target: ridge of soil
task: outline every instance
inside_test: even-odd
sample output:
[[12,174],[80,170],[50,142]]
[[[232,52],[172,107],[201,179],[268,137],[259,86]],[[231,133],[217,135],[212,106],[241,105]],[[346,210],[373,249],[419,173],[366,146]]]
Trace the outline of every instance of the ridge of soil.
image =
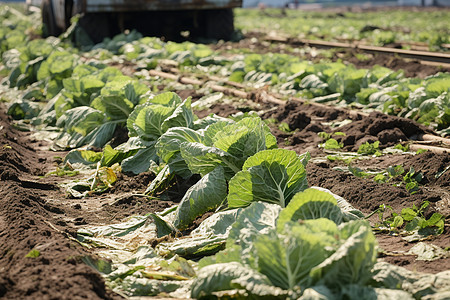
[[[5,299],[121,299],[105,287],[104,281],[99,273],[89,267],[82,261],[83,257],[89,254],[86,249],[69,238],[70,234],[75,229],[63,219],[67,212],[65,207],[52,204],[46,197],[59,191],[56,185],[40,182],[38,175],[44,175],[48,166],[45,158],[41,157],[41,153],[36,152],[26,135],[10,127],[11,120],[5,115],[3,105],[0,110],[0,201],[2,208],[0,212],[0,298]],[[39,251],[38,257],[27,257],[31,250]]]

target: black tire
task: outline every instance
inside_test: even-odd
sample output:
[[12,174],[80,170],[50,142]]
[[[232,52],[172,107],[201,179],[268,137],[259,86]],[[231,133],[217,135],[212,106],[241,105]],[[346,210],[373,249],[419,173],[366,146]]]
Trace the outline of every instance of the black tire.
[[54,36],[59,36],[62,32],[62,30],[57,26],[56,21],[54,16],[53,7],[51,1],[52,0],[43,0],[41,4],[41,10],[43,27],[42,32],[43,30],[43,37]]
[[115,22],[111,22],[108,17],[107,13],[98,13],[96,14],[87,14],[80,18],[79,22],[79,26],[81,26],[85,31],[94,43],[102,42],[105,37],[110,37],[114,34],[119,33],[118,30],[114,30],[112,24],[115,24]]
[[233,11],[230,7],[230,9],[220,9],[216,10],[206,11],[206,37],[212,39],[221,40],[231,40],[234,32],[234,18]]

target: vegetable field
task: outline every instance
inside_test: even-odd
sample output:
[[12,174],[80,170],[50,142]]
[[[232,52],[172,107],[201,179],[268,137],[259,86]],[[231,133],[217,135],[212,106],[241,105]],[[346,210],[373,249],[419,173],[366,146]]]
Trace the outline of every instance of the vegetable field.
[[[267,9],[263,12],[256,10],[237,10],[237,16],[238,26],[248,32],[274,32],[278,34],[304,38],[334,41],[358,41],[366,44],[382,46],[388,45],[397,46],[408,49],[428,49],[436,51],[449,51],[449,37],[448,16],[449,12],[447,8],[437,9],[433,8],[399,9],[392,10],[389,6],[382,8],[374,8],[367,10],[362,13],[361,9],[349,8],[333,8],[323,11],[312,11]],[[429,22],[423,15],[428,15],[435,22]],[[390,18],[385,18],[388,12]]]
[[[448,64],[428,63],[393,56],[338,49],[326,50],[271,43],[264,39],[266,19],[279,11],[237,11],[237,41],[203,44],[190,41],[177,43],[128,31],[93,46],[75,20],[70,29],[59,37],[42,38],[39,14],[0,4],[0,204],[0,299],[121,299],[145,297],[159,299],[446,299],[450,298],[450,69]],[[444,52],[448,37],[447,9],[421,13],[414,10],[414,19],[423,31],[401,35],[402,42],[427,42],[430,49]],[[374,36],[361,29],[364,16],[378,27],[376,12],[355,12],[340,15],[345,26],[324,25],[331,30],[320,37],[344,37],[377,44],[382,37],[380,27]],[[281,19],[270,35],[294,35]],[[321,12],[306,14],[288,11],[288,19],[319,18]],[[389,28],[404,28],[400,11],[394,13]],[[297,26],[304,34],[318,31],[310,24]],[[436,14],[436,22],[426,27],[429,14]]]

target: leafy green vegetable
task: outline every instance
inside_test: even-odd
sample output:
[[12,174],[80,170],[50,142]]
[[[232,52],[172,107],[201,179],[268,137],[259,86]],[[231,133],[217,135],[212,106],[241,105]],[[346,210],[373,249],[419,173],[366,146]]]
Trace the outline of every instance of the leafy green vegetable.
[[[194,282],[194,286],[199,287],[211,294],[215,291],[224,289],[243,288],[251,296],[253,292],[246,286],[232,286],[228,283],[224,286],[218,286],[215,281],[209,281],[207,274],[216,278],[221,275],[221,270],[227,270],[229,266],[232,270],[240,270],[240,265],[232,262],[238,262],[248,269],[257,271],[257,274],[265,275],[272,285],[299,297],[306,288],[318,285],[323,285],[339,295],[345,285],[352,284],[367,284],[371,276],[371,269],[375,262],[376,256],[375,239],[368,224],[364,221],[351,221],[338,227],[334,222],[326,219],[306,220],[299,224],[295,222],[287,222],[279,233],[273,228],[266,234],[250,233],[250,237],[245,239],[251,243],[252,252],[246,252],[248,244],[234,246],[234,250],[241,254],[230,256],[231,262],[216,265],[212,264],[200,270],[198,278]],[[241,231],[242,236],[248,236],[245,226]],[[234,274],[224,281],[233,282]],[[349,260],[357,263],[348,264]],[[224,272],[223,277],[230,273]],[[220,257],[221,253],[215,255]],[[206,268],[206,273],[202,273]],[[344,269],[345,274],[341,274]]]
[[314,219],[323,218],[327,218],[333,221],[337,224],[341,223],[343,218],[341,210],[337,205],[336,199],[329,193],[315,189],[310,188],[296,194],[291,200],[284,210],[283,209],[278,220],[278,228],[283,229],[284,225],[289,221]]
[[282,207],[285,207],[296,193],[303,190],[307,187],[305,166],[309,158],[309,153],[299,156],[293,151],[282,149],[275,149],[262,151],[247,159],[242,168],[243,170],[239,172],[231,179],[229,184],[228,203],[230,208],[233,208],[246,206],[255,201],[263,201],[278,204]]
[[155,104],[148,102],[144,104],[138,105],[130,115],[127,121],[127,126],[129,133],[130,137],[138,136],[142,139],[152,141],[156,141],[164,132],[162,128],[163,122],[172,114],[175,109],[174,107],[166,106],[159,104]]
[[[80,232],[80,240],[115,250],[102,253],[113,261],[93,263],[107,277],[109,286],[127,296],[144,295],[187,296],[196,265],[177,256],[197,258],[215,253],[227,246],[224,251],[202,261],[200,272],[191,294],[196,297],[267,298],[359,298],[405,298],[411,295],[418,299],[429,295],[444,298],[448,277],[444,274],[422,277],[401,269],[369,272],[374,263],[375,243],[369,227],[364,221],[349,221],[364,217],[342,198],[326,190],[307,189],[305,167],[309,155],[299,156],[286,150],[274,150],[277,141],[263,122],[247,113],[233,120],[212,116],[198,121],[192,112],[190,99],[182,100],[174,93],[150,94],[147,82],[154,87],[162,85],[168,90],[178,89],[179,83],[171,84],[149,76],[146,69],[155,68],[161,59],[170,59],[188,72],[228,75],[231,80],[268,88],[281,94],[306,97],[313,101],[343,105],[358,102],[368,109],[411,118],[446,133],[450,124],[449,74],[442,73],[422,79],[404,77],[404,73],[377,66],[370,69],[359,69],[341,62],[323,62],[314,64],[286,54],[246,54],[224,59],[207,46],[190,43],[166,43],[156,38],[144,38],[136,31],[121,34],[96,46],[89,52],[71,48],[67,33],[60,38],[30,39],[39,29],[36,14],[26,15],[0,5],[0,51],[2,58],[0,73],[4,87],[17,87],[17,96],[9,106],[9,114],[33,128],[60,131],[55,144],[61,148],[76,148],[86,145],[104,149],[101,153],[77,149],[69,153],[56,173],[64,175],[77,172],[74,168],[96,170],[92,177],[64,185],[72,196],[79,197],[106,190],[113,185],[119,171],[138,173],[151,170],[158,174],[147,190],[155,197],[169,187],[176,174],[186,178],[196,173],[204,177],[189,190],[179,205],[159,214],[134,218],[128,222]],[[412,233],[411,240],[444,231],[444,217],[436,213],[425,219],[424,211],[428,203],[420,207],[404,208],[399,215],[394,213],[380,226],[397,233]],[[375,175],[350,165],[349,170],[356,176],[373,176],[377,182],[395,182],[413,193],[418,190],[422,175],[411,168],[408,173],[399,165]],[[213,211],[226,205],[226,199],[231,207],[249,206],[213,214],[189,235],[160,243],[156,249],[138,245],[178,231],[173,223],[184,229],[207,211]],[[388,30],[369,30],[358,27],[360,21],[354,18],[346,37],[362,38],[378,43],[393,42],[399,35]],[[341,34],[343,26],[311,25],[318,13],[301,26],[292,26],[293,17],[276,20],[311,36],[326,26]],[[436,34],[422,31],[410,34],[436,48],[450,40],[434,27]],[[123,75],[119,69],[106,66],[124,59],[134,61],[139,69],[133,78]],[[332,135],[321,133],[326,150],[343,148],[337,132]],[[126,126],[130,137],[129,141],[113,149],[112,137]],[[360,154],[370,155],[379,153],[378,143],[361,145]],[[279,129],[286,131],[292,129],[282,122]],[[372,276],[378,287],[367,286]],[[265,16],[259,14],[258,21],[263,24]],[[427,246],[418,252],[430,252]],[[135,78],[145,78],[146,85]],[[171,258],[165,261],[158,253]],[[400,287],[408,291],[391,290]],[[118,256],[126,259],[118,263]],[[435,176],[440,177],[448,168]]]
[[147,148],[143,148],[138,150],[135,154],[122,160],[121,165],[123,172],[131,172],[135,174],[139,174],[145,172],[149,170],[151,165],[159,161],[159,159],[156,153],[156,149],[150,144]]
[[[153,223],[148,222],[149,216],[134,216],[123,222],[117,224],[105,225],[80,229],[77,233],[77,239],[81,242],[91,244],[98,247],[103,247],[111,249],[119,249],[123,250],[128,249],[134,249],[138,246],[132,241],[138,237],[156,238],[156,227]],[[116,240],[120,237],[120,241]]]
[[[333,289],[337,289],[347,284],[352,284],[356,283],[363,284],[368,282],[371,278],[371,270],[376,260],[377,251],[375,247],[376,243],[376,239],[371,230],[370,226],[366,223],[358,221],[351,221],[340,227],[341,233],[340,238],[345,240],[334,253],[319,265],[313,268],[311,272],[311,276],[318,281],[318,284],[322,284]],[[351,258],[352,264],[348,264],[348,258]]]
[[[430,203],[426,201],[419,207],[413,204],[412,208],[403,208],[400,214],[393,211],[392,207],[382,204],[376,212],[378,212],[380,222],[376,226],[380,228],[385,227],[392,231],[398,231],[403,227],[405,231],[409,234],[417,233],[423,235],[423,236],[436,235],[443,233],[444,229],[444,216],[438,213],[434,213],[428,220],[424,217],[424,212]],[[391,212],[391,216],[387,218],[384,218],[384,212],[387,210]]]
[[177,209],[174,222],[174,226],[181,230],[189,226],[196,218],[209,211],[217,208],[224,203],[227,191],[226,186],[227,188],[223,168],[218,167],[206,175],[198,182],[189,189],[181,201]]
[[413,194],[418,191],[419,187],[419,183],[422,179],[423,178],[423,174],[421,173],[416,173],[413,167],[411,167],[409,171],[403,177],[403,181],[406,183],[405,188],[412,194]]
[[212,171],[219,166],[221,166],[226,170],[227,174],[233,174],[239,171],[239,163],[237,158],[230,154],[222,150],[215,147],[208,147],[201,143],[184,142],[180,145],[181,151],[181,155],[190,171],[195,174],[205,175]]
[[176,232],[177,230],[171,223],[167,222],[162,218],[158,215],[154,213],[150,213],[151,218],[152,217],[157,229],[157,237],[160,238],[165,236]]
[[269,297],[272,299],[285,299],[287,295],[287,292],[279,288],[273,287],[267,277],[256,271],[248,268],[236,262],[231,263],[211,265],[203,268],[201,273],[192,286],[191,293],[191,297],[198,299],[204,297],[209,297],[217,294],[214,292],[223,291],[229,291],[236,295],[236,291],[241,290],[245,290],[249,292],[244,294],[240,298],[248,297],[252,294],[252,297]]
[[411,271],[401,267],[384,262],[380,262],[375,265],[373,279],[377,284],[390,289],[397,289],[400,287],[408,293],[401,298],[408,297],[405,299],[411,299],[424,298],[427,296],[436,297],[444,297],[448,291],[448,284],[446,283],[449,279],[448,272],[441,272],[437,274],[429,274]]
[[342,142],[338,142],[336,139],[330,138],[326,140],[327,141],[319,146],[323,147],[325,149],[329,150],[340,149],[344,146]]
[[82,168],[78,165],[87,166],[96,166],[96,163],[100,161],[103,155],[101,152],[97,152],[86,150],[72,150],[65,156],[64,160],[64,164],[68,163],[72,165],[73,166],[77,166],[77,168]]
[[[297,287],[303,287],[307,286],[310,279],[309,274],[312,269],[326,259],[329,251],[325,250],[325,246],[334,243],[324,235],[311,233],[305,226],[301,227],[286,225],[284,229],[290,231],[288,235],[278,235],[273,232],[256,238],[254,245],[256,251],[255,255],[258,259],[258,270],[267,276],[273,285],[280,287],[287,290],[289,289],[293,290]],[[315,222],[316,229],[320,228],[322,232],[327,232],[330,225],[323,222]]]
[[114,120],[126,120],[133,109],[133,103],[127,99],[116,95],[110,95],[108,96],[102,96],[95,98],[92,102],[90,106],[101,111],[105,112],[109,119]]
[[184,159],[181,156],[181,150],[183,143],[187,142],[190,143],[201,143],[203,140],[203,136],[199,133],[189,128],[183,127],[173,127],[164,133],[158,140],[156,146],[157,152],[159,157],[170,166],[171,172],[176,173],[184,177],[189,177],[191,174],[191,172],[186,164]]
[[89,107],[82,106],[68,110],[62,117],[58,119],[57,126],[63,127],[65,132],[62,133],[55,142],[58,146],[65,148],[77,148],[83,145],[88,144],[98,147],[103,147],[112,137],[118,123],[112,122],[108,122],[104,113]]
[[39,257],[41,253],[40,252],[40,251],[36,249],[32,249],[25,257],[30,258],[35,258]]
[[[177,255],[189,258],[197,258],[214,254],[219,251],[224,249],[226,240],[227,240],[231,226],[242,213],[243,209],[236,209],[215,213],[207,218],[195,229],[191,232],[189,236],[185,236],[174,240],[175,241],[162,242],[155,248],[159,254],[166,257],[170,257]],[[164,220],[170,225],[171,220],[172,218],[170,212],[169,215],[164,216]],[[172,216],[175,217],[174,213]]]
[[374,143],[367,142],[359,146],[358,150],[357,151],[358,154],[366,155],[370,155],[381,156],[382,154],[379,149],[379,141],[375,141]]
[[[231,178],[235,173],[239,171],[247,158],[263,150],[270,149],[276,147],[276,138],[271,134],[269,129],[260,118],[250,117],[241,120],[235,123],[222,122],[220,121],[210,125],[203,131],[203,137],[197,135],[195,139],[201,140],[201,142],[184,142],[180,144],[180,150],[181,156],[192,173],[204,175],[212,171],[218,166],[223,166],[227,180]],[[174,148],[177,149],[178,145]]]

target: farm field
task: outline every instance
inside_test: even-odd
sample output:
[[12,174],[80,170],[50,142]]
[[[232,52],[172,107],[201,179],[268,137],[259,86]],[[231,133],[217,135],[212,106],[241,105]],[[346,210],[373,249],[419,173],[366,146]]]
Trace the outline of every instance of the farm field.
[[[362,299],[414,299],[448,299],[450,292],[450,70],[447,64],[431,64],[384,54],[369,54],[353,50],[323,50],[268,42],[262,30],[250,30],[261,16],[259,11],[238,10],[236,21],[245,36],[239,41],[210,44],[178,43],[142,36],[134,30],[91,46],[76,25],[58,38],[41,39],[40,17],[0,4],[0,79],[0,299],[120,299],[129,297],[231,299]],[[418,25],[430,15],[412,12]],[[440,14],[430,32],[437,32],[443,18]],[[363,19],[357,12],[350,12],[350,19]],[[416,42],[417,36],[407,35],[401,39]],[[448,42],[448,31],[439,44]]]
[[[402,8],[393,9],[389,7],[370,8],[366,9],[347,7],[323,9],[318,11],[284,10],[271,8],[263,10],[251,9],[241,9],[236,11],[237,26],[245,32],[260,32],[307,39],[315,39],[331,41],[359,42],[370,45],[398,47],[409,49],[414,49],[440,51],[448,51],[450,42],[448,21],[450,10],[444,7],[436,8],[430,7]],[[423,17],[426,13],[433,22]],[[390,18],[385,18],[388,12]]]

